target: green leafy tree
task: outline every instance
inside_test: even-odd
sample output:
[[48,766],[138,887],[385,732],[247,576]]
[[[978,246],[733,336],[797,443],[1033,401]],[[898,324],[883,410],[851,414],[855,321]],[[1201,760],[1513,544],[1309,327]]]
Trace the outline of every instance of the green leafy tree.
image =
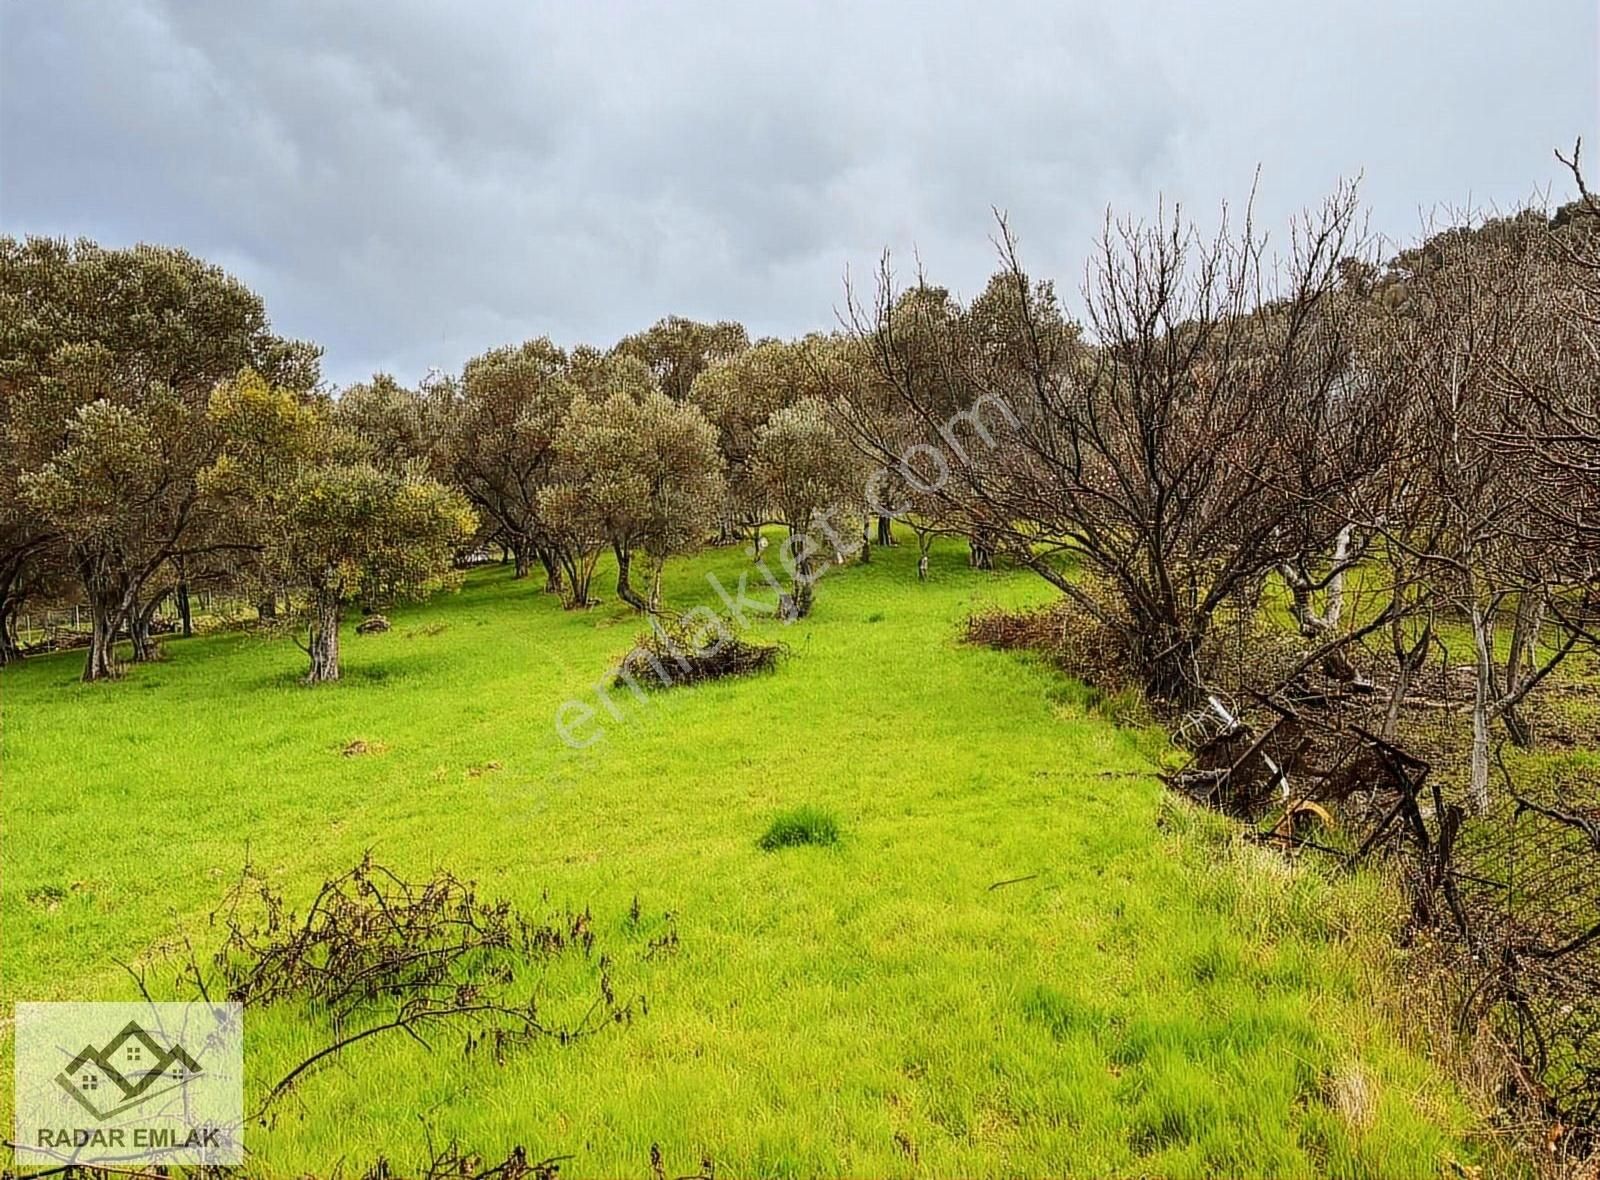
[[459,381],[441,383],[431,394],[440,442],[440,471],[469,498],[492,538],[505,545],[515,559],[515,577],[525,577],[535,557],[545,565],[550,591],[560,589],[559,567],[540,514],[540,493],[550,482],[556,432],[574,390],[567,378],[568,354],[544,337],[517,346],[492,350],[467,362]]
[[339,394],[333,408],[334,419],[343,430],[357,440],[372,462],[379,467],[398,470],[418,461],[431,467],[438,461],[439,441],[439,424],[433,421],[433,407],[423,393],[403,386],[388,374],[378,373],[368,382],[351,385]]
[[375,602],[419,597],[453,582],[453,549],[475,531],[478,523],[464,495],[424,475],[416,463],[400,469],[376,466],[338,425],[325,400],[310,399],[248,371],[214,392],[210,414],[224,437],[222,453],[202,481],[208,493],[231,502],[250,523],[264,573],[276,584],[300,587],[306,594],[304,613],[310,684],[339,679],[341,669],[339,633],[344,611],[351,601]]
[[[546,505],[563,533],[571,537],[572,563],[592,570],[595,542],[610,543],[618,564],[618,595],[638,611],[659,610],[661,570],[668,556],[690,551],[704,542],[726,493],[715,430],[696,406],[679,404],[654,389],[637,399],[622,389],[602,399],[580,394],[573,401],[557,441],[558,469],[564,479],[551,490]],[[634,553],[645,555],[651,583],[645,598],[630,583]],[[582,568],[574,568],[573,577],[584,578]]]
[[706,323],[678,316],[669,316],[642,332],[625,337],[612,349],[613,355],[632,356],[643,362],[662,391],[675,402],[687,399],[696,379],[707,367],[730,358],[751,346],[743,325],[729,321]]
[[[29,599],[59,580],[62,570],[58,535],[36,508],[24,498],[21,481],[22,473],[16,449],[0,445],[0,666],[21,657],[16,632],[16,618]],[[0,399],[0,442],[7,434],[3,416],[10,410],[11,398]]]
[[788,528],[785,559],[792,577],[795,617],[804,617],[812,609],[812,584],[820,573],[816,558],[830,548],[838,556],[854,546],[841,537],[844,518],[857,512],[864,485],[862,468],[856,454],[833,426],[826,405],[817,398],[805,398],[774,413],[756,433],[752,466],[755,488],[767,513],[762,519]]
[[249,366],[292,388],[309,389],[318,381],[318,351],[272,334],[261,299],[233,277],[181,250],[148,246],[116,251],[85,241],[0,237],[0,387],[5,397],[4,426],[19,499],[33,523],[22,527],[23,539],[43,533],[79,582],[92,618],[84,679],[97,680],[114,673],[114,642],[127,631],[139,658],[151,654],[146,623],[159,599],[181,585],[187,561],[226,551],[233,543],[213,503],[200,493],[195,476],[215,460],[219,436],[205,413],[212,387]]
[[689,397],[715,426],[728,474],[728,493],[718,522],[722,541],[732,541],[743,527],[758,520],[761,495],[754,479],[753,465],[757,430],[777,411],[809,396],[823,396],[826,382],[821,379],[820,366],[850,342],[818,335],[794,341],[767,339],[704,369],[695,381]]

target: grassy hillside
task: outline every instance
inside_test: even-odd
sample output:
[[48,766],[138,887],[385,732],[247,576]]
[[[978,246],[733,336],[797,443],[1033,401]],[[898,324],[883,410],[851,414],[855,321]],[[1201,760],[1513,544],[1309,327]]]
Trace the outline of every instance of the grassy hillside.
[[[930,582],[917,583],[911,546],[829,575],[818,587],[816,616],[792,628],[762,627],[793,650],[775,675],[618,700],[600,742],[576,751],[557,738],[553,718],[564,699],[587,699],[639,626],[617,603],[576,614],[497,568],[474,574],[462,592],[397,614],[390,634],[346,638],[346,680],[314,691],[297,684],[304,658],[290,643],[233,634],[168,644],[168,659],[109,685],[80,686],[76,656],[47,657],[4,671],[0,997],[14,999],[132,998],[133,985],[112,959],[149,963],[155,989],[171,987],[169,951],[182,933],[213,946],[205,918],[248,857],[298,906],[365,851],[414,876],[443,866],[539,914],[554,906],[591,907],[619,989],[649,998],[636,1023],[569,1046],[538,1044],[497,1065],[444,1038],[432,1053],[403,1038],[367,1043],[303,1085],[273,1129],[250,1132],[254,1174],[359,1173],[380,1153],[415,1167],[430,1133],[488,1153],[572,1154],[563,1176],[647,1176],[652,1142],[674,1176],[713,1156],[720,1174],[1436,1176],[1447,1158],[1469,1159],[1470,1113],[1437,1070],[1394,1035],[1384,963],[1394,901],[1373,878],[1339,879],[1233,843],[1227,824],[1169,800],[1151,774],[1156,741],[1110,724],[1073,685],[1039,665],[958,644],[959,621],[975,604],[1024,601],[1049,592],[1030,576],[970,574],[956,548],[936,550]],[[264,1012],[247,1025],[248,1067],[257,1086],[271,1082],[321,1035],[287,1011]],[[706,571],[733,582],[747,561],[726,549],[669,570],[669,602],[712,601]],[[832,813],[837,844],[758,847],[777,814],[806,805]],[[675,955],[644,955],[669,910],[682,940]]]

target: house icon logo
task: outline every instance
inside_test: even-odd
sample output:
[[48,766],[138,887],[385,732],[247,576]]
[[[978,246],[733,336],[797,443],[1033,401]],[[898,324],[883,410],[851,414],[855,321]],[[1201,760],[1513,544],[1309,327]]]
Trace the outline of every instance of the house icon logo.
[[104,1047],[85,1046],[54,1081],[98,1121],[103,1121],[185,1085],[202,1071],[200,1065],[179,1043],[166,1050],[136,1021],[130,1021]]

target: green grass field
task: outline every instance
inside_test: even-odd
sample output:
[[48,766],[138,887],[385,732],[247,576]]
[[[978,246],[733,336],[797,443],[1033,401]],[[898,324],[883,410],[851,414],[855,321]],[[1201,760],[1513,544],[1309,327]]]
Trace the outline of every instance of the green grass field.
[[[473,573],[463,591],[395,614],[391,633],[345,639],[346,680],[314,691],[298,684],[304,657],[290,642],[233,633],[167,644],[167,659],[112,684],[81,686],[76,654],[39,658],[0,674],[3,739],[0,996],[16,999],[127,999],[138,993],[115,959],[149,965],[153,990],[170,993],[181,938],[207,951],[218,937],[205,919],[248,858],[297,906],[368,851],[413,877],[444,867],[537,915],[562,905],[591,909],[619,991],[645,994],[649,1009],[632,1024],[571,1045],[533,1044],[499,1065],[442,1037],[432,1052],[400,1036],[359,1045],[299,1087],[272,1128],[249,1131],[252,1175],[359,1174],[381,1153],[405,1169],[425,1161],[427,1133],[497,1158],[520,1142],[535,1157],[570,1153],[562,1175],[648,1177],[655,1142],[670,1176],[693,1172],[707,1153],[721,1175],[1437,1176],[1450,1159],[1471,1161],[1475,1114],[1422,1047],[1399,1038],[1391,930],[1399,904],[1377,878],[1340,876],[1237,843],[1227,822],[1168,799],[1152,773],[1162,748],[1155,734],[1115,727],[1081,689],[1038,663],[960,644],[961,618],[976,605],[1037,600],[1052,592],[1029,574],[972,574],[955,547],[936,549],[930,582],[918,584],[910,545],[825,577],[811,620],[758,629],[793,649],[775,674],[653,694],[646,705],[621,692],[594,746],[569,749],[553,728],[562,701],[587,699],[640,626],[620,603],[577,614],[499,568]],[[327,1035],[290,1010],[266,1010],[247,1024],[248,1076],[259,1090]],[[706,571],[732,582],[748,565],[738,550],[717,550],[667,571],[672,605],[712,602]],[[758,846],[779,814],[809,806],[837,819],[838,842]],[[644,958],[667,910],[677,916],[678,952]]]

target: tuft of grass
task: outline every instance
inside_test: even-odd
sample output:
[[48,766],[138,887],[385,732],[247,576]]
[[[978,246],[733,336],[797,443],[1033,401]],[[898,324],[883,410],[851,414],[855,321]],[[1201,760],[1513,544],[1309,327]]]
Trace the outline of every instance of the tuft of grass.
[[836,819],[831,813],[811,805],[803,805],[778,814],[759,841],[759,847],[766,851],[802,845],[834,846],[839,840],[839,829]]

